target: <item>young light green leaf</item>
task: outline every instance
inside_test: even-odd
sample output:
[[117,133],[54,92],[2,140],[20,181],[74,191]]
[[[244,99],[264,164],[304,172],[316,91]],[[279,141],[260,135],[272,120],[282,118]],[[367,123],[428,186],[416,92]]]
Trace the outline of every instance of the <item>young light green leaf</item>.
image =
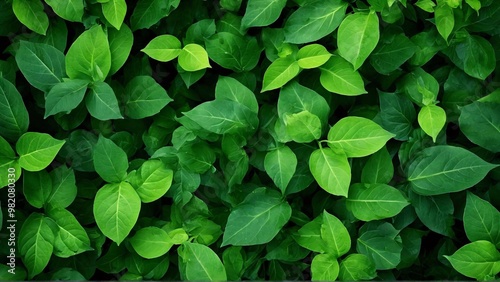
[[325,64],[320,67],[321,72],[320,81],[322,86],[327,90],[331,92],[343,95],[352,96],[366,94],[367,92],[364,87],[364,83],[362,78],[358,71],[354,70],[351,64],[340,56],[333,55]]
[[37,172],[31,172],[27,171],[23,173],[23,193],[26,199],[31,206],[38,208],[42,208],[47,201],[50,195],[52,187],[52,181],[50,175],[44,170]]
[[180,52],[178,56],[178,60],[180,67],[186,71],[192,72],[211,67],[209,61],[208,55],[205,49],[201,46],[197,44],[189,44],[184,46]]
[[288,146],[282,146],[278,148],[267,153],[264,160],[264,167],[267,173],[271,178],[277,187],[284,193],[288,184],[293,176],[295,172],[297,164],[297,158],[295,154]]
[[283,86],[292,79],[300,73],[300,68],[297,62],[293,58],[292,56],[288,56],[284,58],[279,58],[274,61],[266,70],[264,74],[263,83],[261,93],[267,91],[279,88]]
[[184,115],[192,120],[205,129],[216,134],[239,133],[251,131],[253,132],[258,126],[258,119],[256,113],[252,112],[248,107],[244,106],[238,102],[220,99],[208,102],[205,102],[197,106],[188,112],[184,112]]
[[198,243],[184,242],[177,250],[179,257],[179,267],[182,280],[199,281],[223,281],[227,280],[226,270],[220,259],[214,251],[206,246]]
[[63,112],[65,113],[69,113],[79,105],[82,101],[85,95],[89,82],[86,80],[75,79],[71,79],[57,84],[53,87],[50,90],[46,96],[45,107],[45,113],[44,118],[53,115]]
[[45,92],[49,92],[52,87],[62,81],[62,79],[65,75],[65,63],[64,54],[54,47],[47,44],[39,43],[34,43],[26,41],[21,41],[20,46],[15,57],[17,64],[27,81],[36,88]]
[[339,265],[336,256],[329,254],[317,254],[313,259],[311,263],[311,270],[312,276],[311,281],[334,281],[337,279],[339,272]]
[[351,178],[351,169],[347,157],[343,154],[338,154],[329,148],[321,148],[314,151],[311,155],[309,161],[309,167],[312,174],[319,186],[329,193],[335,195],[347,197]]
[[339,279],[342,281],[353,281],[370,280],[376,277],[376,271],[374,263],[366,256],[362,254],[351,254],[340,262]]
[[81,79],[95,81],[104,81],[110,71],[111,65],[111,56],[110,49],[107,37],[101,26],[96,25],[84,32],[73,42],[66,55],[66,71],[68,76],[73,79]]
[[152,202],[162,197],[169,189],[172,183],[173,175],[173,171],[166,166],[162,161],[158,160],[148,160],[142,164],[136,175],[137,179],[137,183],[132,183],[137,185],[136,190],[138,194],[141,198],[142,202],[147,203]]
[[138,219],[141,207],[141,201],[139,196],[131,185],[125,181],[120,183],[107,184],[98,190],[94,200],[93,212],[95,220],[99,228],[104,235],[120,245],[130,232]]
[[111,29],[111,28],[107,30],[109,44],[110,48],[111,58],[111,65],[109,75],[113,75],[124,65],[130,54],[132,47],[134,38],[131,30],[126,24],[122,24],[120,30]]
[[21,95],[13,84],[4,78],[0,76],[0,128],[1,136],[4,137],[7,141],[14,142],[19,139],[19,137],[27,131],[29,124],[29,115]]
[[102,4],[102,10],[103,14],[106,19],[112,26],[118,30],[120,30],[122,24],[124,20],[127,10],[127,5],[125,1],[126,0],[110,0]]
[[441,145],[423,149],[419,154],[410,164],[407,171],[408,179],[411,184],[411,188],[417,193],[423,195],[436,195],[461,191],[471,187],[483,179],[489,171],[498,166],[486,162],[471,152],[463,148],[445,145]]
[[441,2],[435,7],[434,12],[434,16],[436,24],[437,29],[441,36],[447,41],[449,36],[453,30],[455,23],[453,8],[443,2]]
[[315,68],[319,67],[324,64],[330,59],[331,55],[328,51],[323,45],[317,44],[311,44],[303,47],[298,51],[297,56],[299,66],[304,69],[308,69]]
[[104,180],[111,183],[117,183],[125,179],[129,165],[126,153],[111,140],[104,137],[100,135],[97,143],[93,151],[93,161],[95,170],[99,175]]
[[123,117],[121,114],[117,99],[113,90],[108,84],[104,82],[99,81],[94,83],[93,84],[85,99],[85,103],[88,111],[96,119],[104,121],[112,119],[122,119]]
[[145,53],[150,57],[158,61],[163,62],[167,62],[176,58],[180,53],[182,48],[181,43],[175,36],[166,34],[168,35],[161,35],[156,37],[150,41],[147,46],[140,51]]
[[224,99],[233,101],[238,102],[243,105],[247,107],[254,112],[258,114],[259,107],[254,93],[239,81],[231,77],[220,76],[217,82],[215,90],[215,99]]
[[150,76],[138,76],[129,81],[125,89],[125,96],[126,100],[125,104],[126,108],[125,113],[128,117],[135,119],[140,119],[154,115],[160,112],[168,103],[172,101],[165,89],[160,85]]
[[350,236],[348,231],[341,221],[335,216],[330,214],[325,210],[323,212],[323,222],[321,225],[321,238],[325,243],[327,247],[326,252],[331,255],[334,260],[340,257],[349,251],[351,247],[351,241]]
[[50,176],[52,180],[52,185],[50,194],[46,202],[53,207],[57,207],[64,208],[68,207],[75,199],[77,194],[77,189],[75,175],[73,169],[69,169],[64,164],[55,169],[50,172]]
[[286,4],[287,0],[249,0],[247,4],[246,10],[241,23],[243,28],[256,27],[263,26],[267,26],[273,23],[277,20]]
[[146,227],[138,230],[132,238],[130,238],[130,242],[134,250],[142,257],[147,259],[151,259],[159,257],[167,253],[171,248],[174,245],[170,237],[167,232],[160,228],[151,226],[152,227]]
[[488,280],[493,279],[500,271],[500,253],[492,243],[488,241],[480,240],[468,244],[462,247],[450,256],[444,256],[451,264],[455,270],[464,275],[479,280]]
[[471,242],[482,240],[486,240],[494,244],[498,248],[500,248],[500,226],[496,223],[500,221],[500,212],[490,203],[480,198],[472,193],[468,192],[463,218],[464,227],[467,237]]
[[297,44],[301,44],[316,41],[326,36],[335,30],[343,20],[348,6],[346,2],[339,0],[325,2],[325,1],[318,0],[316,1],[310,1],[295,11],[287,20],[284,27],[285,37],[286,42]]
[[50,0],[44,0],[52,9],[57,15],[64,19],[68,21],[77,22],[81,22],[84,14],[84,0],[70,0],[66,1]]
[[326,242],[322,239],[321,234],[321,230],[323,223],[323,214],[321,214],[312,221],[308,222],[297,231],[297,235],[292,238],[301,246],[309,250],[320,253],[325,253],[327,250]]
[[18,243],[19,245],[19,252],[24,264],[28,270],[28,278],[31,279],[42,272],[48,264],[52,255],[55,236],[49,222],[51,220],[38,213],[31,213],[27,219],[24,222],[19,233]]
[[49,26],[49,21],[48,17],[44,11],[44,7],[41,0],[12,0],[12,8],[18,20],[27,27],[31,30],[41,35],[45,35],[47,30]]
[[330,130],[328,134],[328,144],[334,151],[341,150],[349,157],[362,157],[370,155],[381,149],[386,143],[390,139],[395,135],[387,131],[371,120],[360,117],[351,116],[343,118],[334,125]]
[[427,134],[432,137],[433,141],[436,142],[436,139],[439,133],[443,128],[446,122],[446,112],[440,107],[433,104],[422,107],[418,115],[418,122],[422,129]]
[[461,108],[459,120],[460,129],[471,142],[480,146],[492,152],[500,152],[500,145],[497,141],[500,136],[500,129],[498,125],[500,122],[500,104],[487,102],[486,103],[480,102],[474,102]]
[[223,237],[222,246],[230,245],[241,246],[247,246],[267,243],[272,240],[291,217],[291,208],[289,204],[283,201],[279,192],[262,187],[251,192],[242,203],[235,207],[230,213]]
[[369,183],[373,184],[377,183],[388,184],[392,180],[394,173],[394,167],[392,162],[392,158],[387,149],[384,146],[383,148],[371,156],[370,157],[362,169],[361,178],[361,183]]
[[375,48],[376,47],[380,37],[379,26],[379,20],[377,15],[375,12],[365,13],[357,12],[346,17],[339,26],[337,42],[340,56],[350,62],[356,71],[361,66]]
[[386,184],[363,184],[360,183],[354,184],[349,188],[349,195],[346,201],[346,206],[354,215],[354,216],[360,220],[367,221],[378,220],[393,217],[401,212],[403,208],[410,204],[409,202],[403,194],[398,190]]
[[32,132],[27,132],[20,137],[16,144],[16,150],[19,156],[19,163],[21,167],[28,171],[39,171],[47,167],[53,160],[65,142],[64,140],[59,140],[52,138],[49,134]]
[[86,251],[92,250],[89,237],[87,233],[72,213],[62,208],[51,208],[47,211],[47,215],[58,225],[58,230],[55,234],[54,247],[54,254],[59,257],[66,258],[79,254]]
[[307,111],[303,111],[295,114],[287,114],[285,117],[285,121],[286,131],[289,137],[294,141],[298,143],[308,143],[318,139],[321,137],[321,122],[319,117]]

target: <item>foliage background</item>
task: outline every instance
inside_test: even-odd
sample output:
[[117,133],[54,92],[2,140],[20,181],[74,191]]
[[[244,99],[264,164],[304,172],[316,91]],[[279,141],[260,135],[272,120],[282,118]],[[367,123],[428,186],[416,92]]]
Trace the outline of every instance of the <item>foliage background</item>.
[[[222,0],[218,1],[142,0],[133,3],[122,0],[0,0],[0,187],[1,280],[105,280],[264,280],[433,280],[498,279],[500,270],[500,157],[500,97],[498,67],[500,47],[500,0]],[[15,246],[9,244],[8,219],[16,218]],[[15,274],[8,273],[10,248],[15,247]]]

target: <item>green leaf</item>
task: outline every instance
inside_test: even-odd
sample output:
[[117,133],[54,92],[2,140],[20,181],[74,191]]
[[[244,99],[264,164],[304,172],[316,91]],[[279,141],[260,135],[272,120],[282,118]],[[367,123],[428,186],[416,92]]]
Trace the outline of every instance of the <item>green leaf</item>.
[[116,73],[125,63],[129,56],[132,48],[134,38],[131,30],[126,24],[122,24],[120,30],[116,30],[111,28],[107,30],[110,50],[111,56],[111,65],[109,74],[111,75]]
[[220,259],[214,251],[206,246],[198,243],[184,242],[177,250],[179,257],[179,267],[182,280],[201,281],[223,281],[227,280],[226,270]]
[[110,0],[105,3],[102,3],[102,11],[104,16],[109,23],[119,31],[124,20],[127,10],[127,5],[125,1],[126,0]]
[[321,238],[325,243],[327,247],[327,253],[331,254],[331,258],[336,259],[347,253],[351,247],[351,241],[350,236],[347,229],[339,219],[333,215],[329,214],[325,209],[323,212],[323,222],[321,225]]
[[378,16],[375,12],[365,13],[357,12],[346,17],[339,26],[337,42],[338,45],[339,55],[351,63],[356,71],[361,66],[375,48],[376,47],[380,37]]
[[79,254],[86,251],[92,250],[89,237],[87,233],[72,213],[62,208],[52,208],[47,211],[47,215],[57,224],[59,230],[55,233],[54,248],[54,254],[59,257],[66,258]]
[[77,22],[82,22],[82,18],[84,14],[84,0],[70,0],[66,1],[50,0],[44,0],[52,9],[58,16],[68,21]]
[[386,143],[390,139],[395,135],[385,130],[373,121],[365,118],[352,116],[343,118],[334,125],[330,130],[328,134],[328,144],[334,151],[342,151],[349,157],[362,157],[370,155],[381,149]]
[[312,276],[311,281],[334,281],[337,279],[339,272],[339,265],[337,259],[334,255],[328,254],[317,254],[313,259],[311,263],[311,270]]
[[264,74],[263,80],[263,84],[261,92],[263,92],[279,88],[283,86],[292,79],[300,73],[300,68],[297,62],[290,56],[276,59],[266,70]]
[[98,82],[93,83],[85,99],[85,103],[88,110],[91,115],[96,119],[104,121],[112,119],[122,119],[123,117],[120,110],[117,99],[113,90],[107,83],[98,81]]
[[441,107],[434,105],[429,105],[422,107],[418,115],[418,120],[419,124],[426,134],[432,137],[433,141],[436,142],[436,139],[439,133],[443,128],[446,122],[446,113]]
[[323,45],[317,44],[311,44],[303,47],[298,51],[297,56],[299,67],[306,69],[316,68],[326,63],[330,58],[332,56]]
[[75,175],[73,169],[68,169],[64,164],[55,169],[50,172],[50,176],[52,180],[52,185],[50,194],[46,202],[53,207],[57,207],[64,208],[68,207],[75,200],[77,193],[77,189]]
[[404,91],[407,96],[414,102],[418,105],[422,106],[427,105],[434,104],[437,98],[439,90],[439,84],[437,80],[430,74],[426,72],[423,69],[419,68],[403,77],[398,84],[398,88]]
[[327,249],[326,242],[322,239],[321,234],[321,230],[323,223],[323,214],[314,219],[314,220],[307,223],[298,230],[296,236],[293,236],[293,238],[297,243],[299,245],[309,250],[320,253],[325,253]]
[[126,105],[125,114],[129,117],[135,119],[140,119],[154,115],[160,112],[168,103],[172,101],[165,89],[150,76],[138,76],[129,81],[125,89],[125,100],[126,98],[125,107]]
[[139,29],[148,28],[157,23],[163,18],[168,16],[174,9],[176,9],[180,2],[180,0],[139,0],[130,18],[131,27],[134,31]]
[[297,164],[297,158],[295,154],[288,146],[282,146],[274,150],[268,152],[265,157],[264,165],[266,172],[271,178],[275,184],[282,192],[284,194],[289,183],[295,172]]
[[64,140],[58,140],[53,138],[49,135],[44,133],[28,132],[20,137],[16,144],[16,150],[19,156],[19,163],[21,167],[28,171],[39,171],[47,167],[54,159],[65,142]]
[[348,6],[346,2],[339,0],[325,2],[325,1],[318,0],[316,1],[310,1],[295,11],[287,20],[284,27],[286,43],[301,44],[316,41],[326,36],[335,30],[343,20]]
[[19,233],[18,242],[20,255],[24,264],[28,270],[28,279],[31,279],[42,272],[48,264],[52,254],[55,237],[50,225],[49,219],[38,213],[31,213],[27,219],[24,222]]
[[403,194],[398,190],[386,184],[360,184],[353,184],[349,190],[349,195],[346,201],[347,209],[351,211],[357,219],[365,221],[379,220],[395,216],[401,212],[403,208],[410,204],[409,202]]
[[295,114],[289,114],[285,116],[285,121],[286,131],[290,138],[294,141],[298,143],[308,143],[321,137],[321,122],[318,116],[314,115],[307,111],[303,111]]
[[382,127],[395,135],[394,139],[404,141],[408,139],[413,129],[413,123],[416,118],[416,112],[413,104],[406,96],[395,93],[388,93],[379,91],[380,109],[380,115],[382,122]]
[[45,13],[43,3],[39,0],[12,0],[12,8],[18,20],[27,27],[31,30],[41,35],[45,35],[47,30],[49,26],[49,21],[48,17]]
[[94,200],[93,214],[98,227],[104,235],[114,241],[118,246],[127,237],[138,219],[141,206],[141,201],[139,196],[131,185],[126,182],[117,183],[107,184],[98,190]]
[[34,87],[45,92],[49,92],[52,87],[62,81],[62,79],[65,75],[65,67],[64,54],[53,46],[41,43],[34,43],[26,41],[21,41],[20,46],[15,57],[17,64],[27,81]]
[[44,118],[53,115],[63,112],[67,114],[77,107],[82,101],[85,95],[89,82],[85,80],[73,79],[74,80],[69,80],[59,83],[52,87],[46,96],[45,107],[45,113]]
[[498,248],[500,248],[500,226],[496,223],[500,222],[500,212],[490,203],[480,198],[472,193],[468,192],[463,218],[464,228],[468,239],[473,242],[475,241],[484,240],[491,242]]
[[406,36],[402,33],[394,34],[388,30],[383,33],[379,43],[369,57],[370,59],[370,64],[374,67],[376,71],[382,74],[389,74],[394,71],[395,71],[409,59],[414,55],[417,49],[416,45]]
[[320,81],[322,86],[329,91],[338,94],[350,96],[354,96],[368,93],[365,89],[363,80],[359,72],[355,70],[349,62],[339,56],[333,55],[325,64],[320,67],[321,72]]
[[311,155],[309,161],[309,167],[312,174],[319,186],[329,193],[335,195],[347,197],[351,178],[351,168],[345,154],[339,154],[328,148],[321,148],[314,151]]
[[211,60],[223,67],[238,72],[248,71],[254,69],[259,62],[261,50],[255,37],[244,37],[239,34],[235,34],[228,32],[219,32],[204,40],[207,52]]
[[263,26],[267,26],[273,23],[277,20],[286,4],[287,0],[249,0],[247,4],[246,10],[241,23],[243,28],[256,27]]
[[104,81],[110,71],[111,65],[111,53],[107,37],[101,26],[97,25],[84,32],[73,42],[66,55],[66,71],[69,78],[76,79],[81,79],[95,81]]
[[246,246],[264,244],[270,242],[287,222],[291,216],[291,208],[289,204],[283,201],[279,192],[262,187],[255,190],[250,193],[241,204],[232,209],[228,219],[223,238],[222,246],[230,245],[241,246]]
[[401,262],[401,254],[402,248],[400,236],[396,236],[398,231],[388,223],[385,223],[381,226],[380,230],[373,230],[362,233],[358,238],[356,248],[358,252],[367,256],[375,263],[375,268],[378,270],[386,270],[395,268]]
[[392,158],[387,149],[384,146],[383,148],[371,156],[367,161],[362,170],[361,175],[361,182],[366,183],[377,184],[375,183],[388,184],[392,180],[394,173],[394,167],[392,162]]
[[27,131],[29,124],[29,116],[21,95],[13,84],[0,76],[0,135],[8,141],[13,142],[17,140],[21,135]]
[[444,256],[458,272],[468,277],[480,280],[489,280],[494,279],[495,275],[500,272],[500,253],[491,242],[480,240],[468,244],[462,247],[450,256]]
[[461,191],[471,187],[476,184],[484,178],[488,172],[498,166],[486,162],[468,150],[458,147],[442,145],[423,149],[415,159],[410,164],[407,171],[408,179],[411,184],[411,188],[417,193],[423,195],[436,195]]
[[137,179],[137,183],[132,183],[138,185],[136,190],[138,194],[141,198],[142,202],[147,203],[157,200],[163,196],[169,189],[172,183],[173,177],[173,171],[166,166],[162,161],[158,160],[148,160],[142,164],[136,175]]
[[182,48],[181,43],[175,36],[171,35],[160,35],[151,40],[145,48],[140,50],[145,53],[150,57],[158,61],[163,62],[167,62],[172,60],[176,58],[180,53]]
[[466,3],[472,8],[478,12],[481,8],[481,6],[482,6],[480,1],[478,0],[465,0]]
[[474,102],[462,108],[459,119],[459,123],[460,129],[471,142],[480,146],[492,152],[500,152],[500,145],[497,141],[500,136],[500,127],[498,126],[500,121],[500,104],[496,103],[482,102]]
[[376,277],[376,271],[374,263],[366,256],[362,254],[351,254],[340,262],[339,279],[342,281],[353,281],[370,280]]
[[323,125],[327,125],[330,112],[330,107],[325,98],[316,92],[293,81],[281,89],[278,100],[278,114],[280,118],[286,121],[287,114],[297,114],[306,111],[317,116]]
[[23,172],[23,193],[26,199],[31,206],[38,208],[42,208],[47,201],[50,195],[52,187],[52,181],[50,175],[44,170],[37,172]]
[[209,61],[208,55],[206,50],[201,46],[197,44],[189,44],[184,46],[180,52],[178,56],[178,60],[180,67],[186,71],[192,72],[211,67]]
[[444,40],[448,41],[449,36],[453,30],[455,23],[454,13],[452,8],[448,5],[442,2],[435,7],[434,12],[434,16],[436,24],[437,29],[440,34]]
[[258,125],[258,121],[256,113],[252,112],[248,107],[244,106],[238,102],[228,100],[224,100],[216,100],[200,104],[188,112],[184,112],[184,115],[195,122],[204,129],[217,134],[240,133],[250,131],[254,131]]
[[188,143],[180,148],[177,153],[177,157],[179,158],[179,164],[183,167],[187,169],[188,171],[201,174],[207,172],[212,166],[216,159],[216,155],[209,145],[205,142],[201,141],[202,142],[192,142]]
[[130,238],[130,242],[135,251],[142,257],[147,259],[151,259],[159,257],[167,253],[171,248],[174,245],[170,237],[167,232],[160,228],[156,227],[146,227],[137,231],[134,236]]
[[243,84],[237,80],[231,77],[220,76],[217,82],[215,90],[215,99],[222,99],[234,101],[239,103],[249,108],[252,112],[257,113],[259,108],[255,94]]
[[435,12],[434,11],[434,7],[437,5],[431,0],[419,0],[414,4],[423,10],[429,13]]
[[125,179],[127,172],[129,166],[127,156],[125,152],[111,140],[104,137],[100,135],[97,143],[93,151],[93,163],[96,171],[102,179],[108,182],[113,183],[117,183]]
[[454,234],[452,227],[454,224],[454,205],[449,194],[433,196],[422,196],[415,193],[410,190],[408,195],[418,217],[423,224],[432,231],[452,238]]

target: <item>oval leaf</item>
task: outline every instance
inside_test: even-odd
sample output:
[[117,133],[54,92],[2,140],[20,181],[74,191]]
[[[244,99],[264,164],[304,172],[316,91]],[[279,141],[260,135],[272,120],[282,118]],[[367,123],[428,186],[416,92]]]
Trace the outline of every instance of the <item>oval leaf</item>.
[[28,132],[20,137],[16,144],[16,150],[20,157],[19,163],[23,169],[30,171],[39,171],[47,167],[54,159],[65,142],[64,140],[58,140],[53,138],[49,135],[44,133]]
[[351,169],[347,157],[343,154],[338,154],[328,148],[321,148],[314,151],[311,155],[309,161],[309,167],[312,174],[319,186],[329,193],[335,195],[347,197],[351,178]]

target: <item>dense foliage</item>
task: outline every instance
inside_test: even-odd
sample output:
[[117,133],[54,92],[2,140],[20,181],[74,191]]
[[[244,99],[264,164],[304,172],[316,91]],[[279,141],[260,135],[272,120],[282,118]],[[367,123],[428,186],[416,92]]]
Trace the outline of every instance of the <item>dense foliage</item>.
[[500,0],[137,0],[0,0],[0,176],[1,280],[110,279],[133,280],[309,280],[391,280],[500,279],[500,71]]

